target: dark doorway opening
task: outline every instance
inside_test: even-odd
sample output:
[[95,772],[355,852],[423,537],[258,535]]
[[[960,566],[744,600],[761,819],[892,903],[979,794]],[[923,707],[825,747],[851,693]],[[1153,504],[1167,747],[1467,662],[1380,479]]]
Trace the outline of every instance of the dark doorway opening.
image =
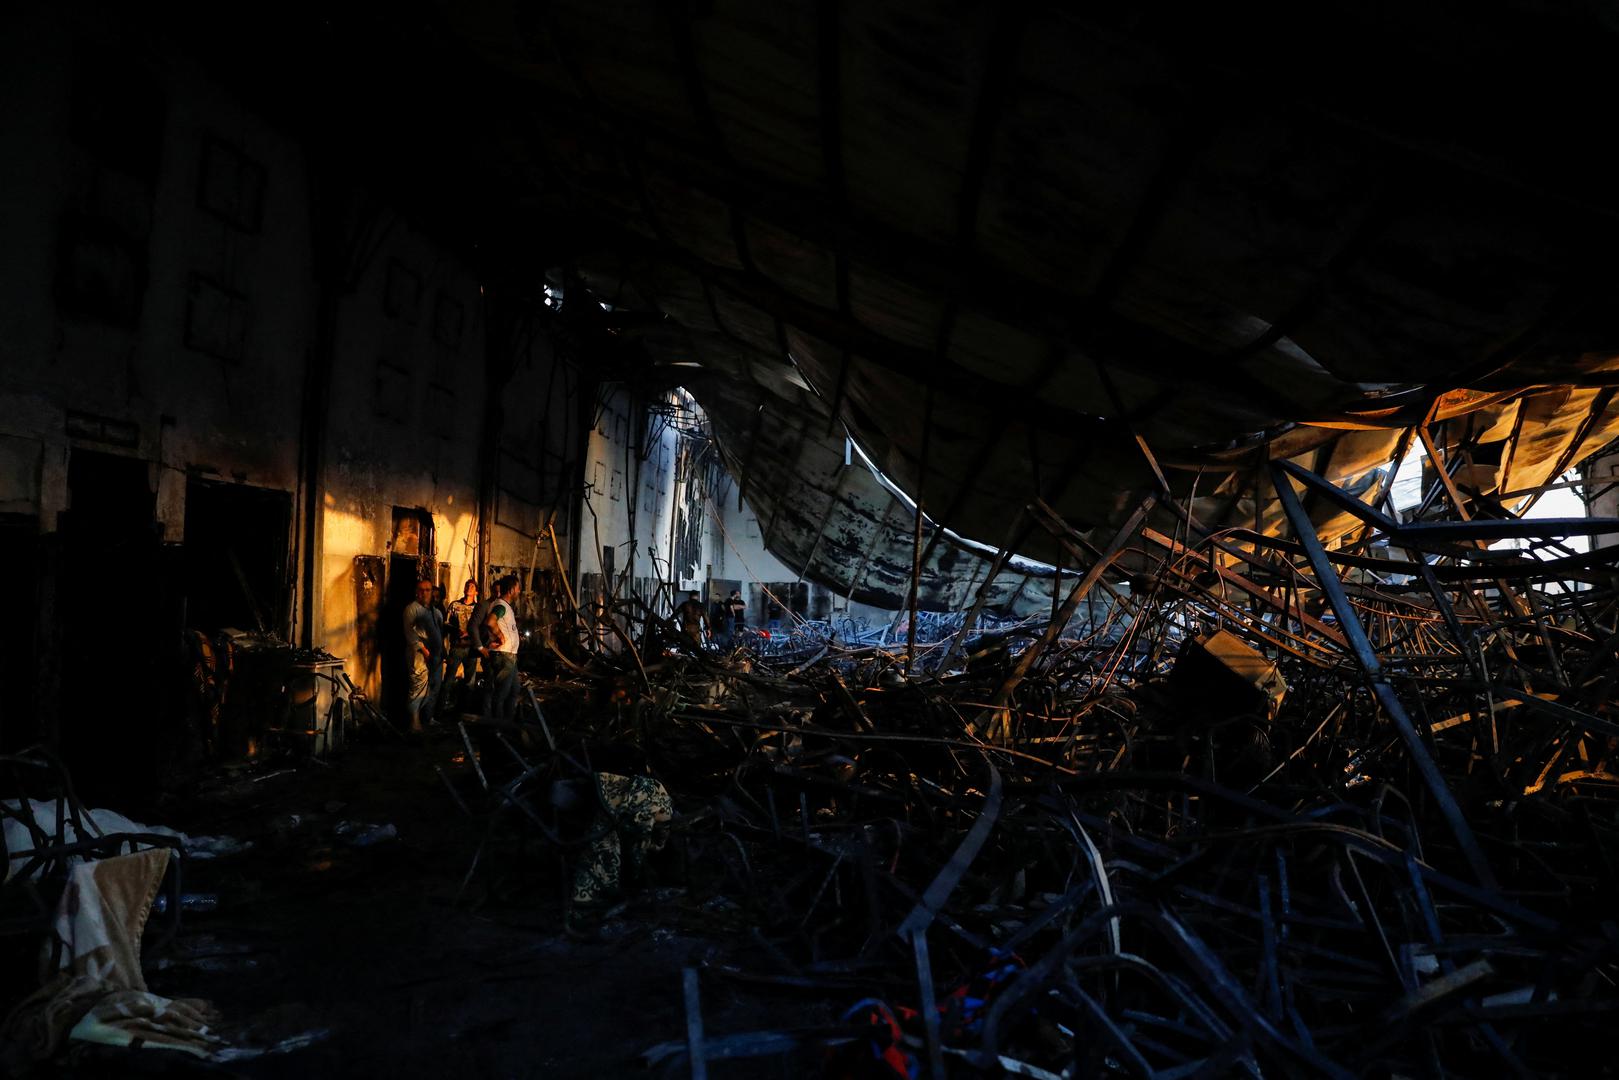
[[432,515],[426,510],[395,507],[393,511],[393,535],[388,562],[387,593],[381,616],[378,639],[382,652],[383,701],[390,716],[404,718],[408,679],[403,622],[405,609],[413,601],[416,584],[419,580],[436,580]]
[[0,686],[5,690],[0,696],[0,753],[15,753],[38,740],[36,642],[40,608],[40,560],[39,521],[35,515],[0,515],[0,564],[8,568],[10,592],[18,604],[5,618],[0,618]]
[[765,583],[761,589],[762,623],[769,628],[787,628],[793,621],[789,616],[789,612],[802,618],[807,617],[809,608],[809,591],[807,583],[801,581]]
[[68,468],[69,508],[59,517],[61,560],[57,567],[54,612],[60,671],[58,746],[81,795],[96,804],[130,807],[154,794],[162,762],[167,694],[177,666],[181,627],[179,604],[167,583],[155,519],[155,498],[146,461],[74,448]]
[[209,633],[228,627],[287,636],[290,592],[287,569],[292,500],[290,493],[192,478],[187,482],[184,549],[186,625]]

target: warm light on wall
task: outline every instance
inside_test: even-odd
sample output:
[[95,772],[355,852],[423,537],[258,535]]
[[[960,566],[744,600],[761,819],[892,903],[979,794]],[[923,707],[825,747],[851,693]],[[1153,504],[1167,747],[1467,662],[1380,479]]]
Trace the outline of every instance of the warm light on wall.
[[[353,501],[340,509],[332,495],[326,494],[323,537],[320,638],[317,643],[348,662],[347,672],[370,695],[381,691],[376,672],[358,670],[359,643],[357,637],[354,562],[357,555],[386,555],[390,534],[389,508],[384,505],[379,513],[363,513]],[[434,513],[436,561],[450,563],[450,591],[457,592],[460,582],[476,576],[476,515],[469,511],[454,515]]]

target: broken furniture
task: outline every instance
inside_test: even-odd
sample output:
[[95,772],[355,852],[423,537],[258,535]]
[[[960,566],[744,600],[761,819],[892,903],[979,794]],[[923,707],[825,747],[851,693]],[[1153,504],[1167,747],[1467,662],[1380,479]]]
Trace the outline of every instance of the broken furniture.
[[288,709],[282,733],[294,736],[303,735],[309,739],[308,751],[317,757],[341,749],[346,741],[346,730],[350,721],[349,708],[340,679],[344,670],[344,659],[317,654],[307,654],[296,652],[287,669],[285,685]]
[[[168,898],[164,930],[156,945],[161,949],[179,929],[184,855],[182,842],[174,836],[142,832],[103,832],[79,800],[63,765],[47,748],[36,746],[18,754],[0,756],[0,824],[3,828],[6,868],[4,883],[0,885],[0,935],[39,935],[48,934],[74,865],[151,848],[168,848],[171,853],[161,890]],[[54,963],[62,943],[53,939],[49,943]]]

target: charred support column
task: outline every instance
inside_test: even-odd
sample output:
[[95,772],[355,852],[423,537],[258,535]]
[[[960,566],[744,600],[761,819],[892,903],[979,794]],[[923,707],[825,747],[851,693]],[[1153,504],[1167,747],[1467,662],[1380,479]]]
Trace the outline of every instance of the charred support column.
[[922,447],[919,463],[913,536],[912,565],[907,603],[908,613],[905,670],[907,676],[911,673],[914,661],[915,647],[916,619],[919,599],[920,577],[923,561],[923,534],[925,518],[924,504],[930,445],[934,388],[930,380],[925,394]]
[[477,495],[477,560],[476,573],[480,597],[489,596],[492,585],[487,579],[492,552],[492,529],[497,507],[500,444],[504,413],[502,398],[511,368],[510,354],[511,334],[506,320],[507,308],[500,289],[486,285],[484,292],[485,397],[479,449]]
[[490,282],[484,286],[485,366],[485,401],[479,453],[477,496],[478,532],[478,557],[477,576],[481,595],[487,595],[492,583],[485,580],[493,553],[492,531],[497,517],[501,446],[504,429],[506,391],[516,369],[520,341],[530,342],[534,331],[532,310],[520,299],[524,294],[517,289]]
[[1314,526],[1292,488],[1288,473],[1281,463],[1270,464],[1271,479],[1297,539],[1303,545],[1317,582],[1329,601],[1352,654],[1379,703],[1397,729],[1418,772],[1435,801],[1479,883],[1495,889],[1496,880],[1478,842],[1453,795],[1391,684],[1385,678],[1377,655],[1321,543]]
[[907,603],[908,617],[907,624],[905,669],[907,676],[911,672],[914,661],[915,647],[915,636],[920,576],[922,563],[922,544],[924,516],[923,504],[919,501],[916,506],[914,519],[912,555],[912,563]]
[[324,452],[328,426],[331,376],[335,361],[338,314],[343,290],[339,233],[340,226],[329,203],[336,195],[317,189],[313,194],[315,262],[318,292],[313,339],[305,367],[300,439],[300,493],[298,553],[301,561],[301,583],[298,592],[298,637],[301,647],[314,647],[324,493]]
[[305,370],[300,435],[300,488],[298,554],[301,564],[297,632],[300,644],[308,648],[315,644],[325,487],[324,458],[329,425],[331,380],[337,361],[337,340],[342,301],[355,289],[390,228],[392,219],[384,226],[381,207],[362,199],[339,178],[341,173],[328,147],[311,168],[311,229],[314,271],[318,290],[313,338]]
[[[567,573],[577,589],[583,564],[581,557],[585,542],[584,529],[585,488],[590,465],[589,454],[591,434],[595,420],[594,405],[601,386],[600,380],[587,374],[587,368],[581,364],[575,394],[577,437],[572,449],[575,459],[572,475],[569,567],[558,566],[559,571]],[[576,593],[576,604],[588,598],[583,596]],[[593,621],[585,624],[594,630]]]

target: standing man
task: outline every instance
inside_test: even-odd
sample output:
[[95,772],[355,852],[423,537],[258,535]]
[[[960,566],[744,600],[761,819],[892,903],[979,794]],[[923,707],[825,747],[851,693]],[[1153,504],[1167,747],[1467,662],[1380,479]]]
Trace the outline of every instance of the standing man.
[[519,640],[515,611],[515,601],[519,591],[519,579],[514,575],[506,575],[496,582],[496,599],[490,604],[488,613],[481,628],[482,646],[480,654],[486,667],[486,714],[499,719],[512,719],[516,713],[518,680],[516,664]]
[[437,639],[436,660],[430,671],[431,697],[427,714],[430,719],[436,719],[441,702],[449,644],[446,616],[445,590],[434,584],[428,609]]
[[415,596],[404,612],[404,640],[407,651],[406,668],[409,673],[407,712],[410,732],[422,733],[424,713],[430,713],[430,703],[437,683],[433,676],[442,661],[442,639],[430,610],[433,588],[431,581],[421,580],[416,583]]
[[708,618],[697,591],[691,591],[686,601],[676,609],[675,614],[681,629],[681,633],[694,648],[701,649],[708,627]]
[[483,659],[487,642],[485,629],[491,609],[499,601],[500,577],[492,581],[489,594],[481,598],[474,611],[469,624],[469,633],[472,653],[479,669],[477,684],[482,702],[487,706],[491,687],[492,671],[490,662]]
[[741,595],[739,590],[732,589],[729,599],[726,602],[733,635],[739,635],[746,627],[746,614],[747,606]]
[[446,686],[453,682],[463,687],[470,686],[475,676],[478,658],[473,630],[473,618],[478,606],[478,587],[475,579],[468,579],[465,583],[462,597],[448,604],[446,630],[448,649],[448,662],[446,676]]

